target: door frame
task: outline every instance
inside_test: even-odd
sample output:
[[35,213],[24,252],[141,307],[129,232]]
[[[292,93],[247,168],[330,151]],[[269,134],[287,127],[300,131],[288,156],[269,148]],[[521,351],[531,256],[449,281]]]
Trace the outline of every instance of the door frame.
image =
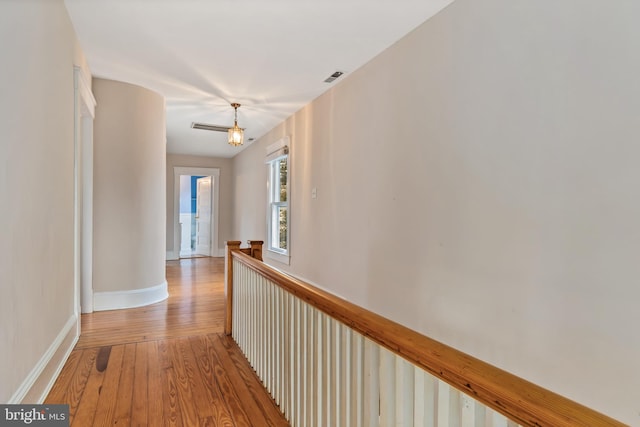
[[77,316],[77,328],[79,334],[80,328],[80,313],[86,313],[93,312],[93,286],[92,281],[93,235],[93,123],[95,116],[96,101],[91,91],[90,80],[79,66],[74,66],[74,202],[74,273],[75,307],[74,311]]
[[167,259],[179,259],[181,238],[180,233],[179,217],[180,175],[199,176],[211,176],[212,180],[211,190],[212,192],[212,201],[213,207],[211,210],[211,237],[210,256],[219,257],[224,255],[224,248],[219,248],[218,236],[219,200],[220,185],[219,181],[220,177],[220,168],[192,167],[174,166],[174,178],[173,201],[174,205],[173,214],[173,231],[174,241],[172,254],[168,254]]

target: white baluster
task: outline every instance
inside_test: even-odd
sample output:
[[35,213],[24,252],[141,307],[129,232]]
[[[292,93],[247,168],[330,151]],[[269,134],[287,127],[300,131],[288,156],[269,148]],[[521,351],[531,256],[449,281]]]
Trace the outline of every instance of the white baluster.
[[341,396],[338,400],[339,417],[337,425],[348,427],[352,426],[350,413],[351,409],[350,403],[354,392],[352,388],[352,379],[354,375],[352,363],[352,331],[347,327],[337,322],[339,330],[339,337],[341,345],[341,351],[338,356],[341,375],[341,380],[337,388],[341,391]]
[[395,377],[396,381],[395,396],[395,405],[396,409],[395,422],[396,427],[414,427],[414,392],[415,388],[414,381],[414,367],[404,359],[395,355],[396,369]]
[[364,426],[371,427],[378,427],[380,424],[380,347],[365,337],[364,342],[364,384],[363,388],[364,394],[363,398],[364,402]]
[[271,318],[270,313],[271,309],[268,290],[265,279],[261,277],[261,282],[260,286],[261,294],[260,300],[263,311],[262,319],[263,333],[263,344],[261,350],[262,354],[261,356],[262,378],[266,388],[270,392],[272,392],[271,386],[270,365],[268,362],[269,356],[271,336]]
[[332,334],[330,322],[326,315],[321,314],[322,334],[322,401],[323,405],[321,411],[324,417],[327,426],[331,425],[331,421],[333,418],[331,396],[331,376],[333,368],[331,365],[331,353],[333,350],[331,339]]
[[482,427],[476,425],[475,412],[475,401],[471,398],[465,394],[460,393],[461,417],[461,423],[462,427]]
[[358,333],[352,331],[351,336],[351,366],[352,372],[350,376],[351,384],[351,397],[347,403],[350,413],[350,426],[355,427],[364,427],[364,407],[365,403],[363,390],[364,384],[364,337]]
[[317,367],[318,335],[316,328],[316,320],[315,313],[310,306],[306,305],[306,312],[308,329],[307,332],[307,342],[308,348],[307,359],[306,400],[308,408],[307,410],[306,425],[308,427],[316,426],[316,417],[318,405],[317,392],[317,385],[318,371]]
[[452,427],[456,427],[461,426],[461,417],[462,413],[460,392],[456,389],[450,386],[449,391],[449,409],[450,413],[449,418],[449,425]]
[[433,427],[437,426],[437,404],[438,382],[436,378],[422,370],[416,369],[414,381],[415,391],[415,404],[414,402],[415,423],[416,427]]
[[278,287],[270,281],[271,293],[271,298],[273,306],[273,327],[272,334],[273,338],[272,347],[272,352],[269,356],[272,360],[271,364],[272,368],[273,395],[274,399],[282,411],[282,404],[280,382],[280,377],[281,367],[284,358],[281,352],[281,329],[280,314],[281,308],[277,297],[278,291]]
[[508,422],[506,418],[502,415],[492,410],[489,411],[491,423],[490,426],[493,427],[508,427]]
[[304,420],[306,416],[308,406],[306,394],[306,381],[308,376],[306,368],[306,356],[308,349],[306,342],[307,338],[307,333],[306,318],[303,312],[302,302],[296,298],[294,318],[294,329],[296,344],[294,348],[295,353],[293,356],[296,364],[295,371],[296,378],[291,398],[294,402],[294,406],[296,409],[296,413],[293,419],[296,426],[300,426],[304,425]]
[[261,372],[260,376],[268,385],[269,381],[269,375],[267,363],[266,364],[267,359],[269,340],[269,316],[268,309],[269,311],[268,303],[267,290],[265,284],[265,279],[260,275],[260,282],[259,286],[260,296],[259,298],[261,310],[261,317],[260,315],[262,334],[262,344],[260,348],[260,362]]
[[395,362],[396,356],[387,350],[382,348],[380,351],[380,423],[381,427],[394,427],[396,415],[396,375]]
[[324,328],[323,319],[321,313],[312,308],[311,309],[314,317],[315,327],[316,350],[315,354],[314,367],[316,371],[315,382],[316,380],[316,387],[315,391],[317,399],[316,402],[316,406],[314,409],[315,422],[317,426],[325,425],[324,418],[323,419],[325,402],[324,385],[325,385],[324,378],[325,374],[324,369]]
[[286,355],[286,360],[285,371],[283,375],[285,386],[284,394],[288,404],[288,408],[289,412],[292,412],[295,404],[291,398],[292,394],[292,389],[294,382],[294,358],[292,352],[295,344],[293,332],[294,325],[292,321],[291,313],[294,308],[293,298],[290,294],[283,290],[283,295],[285,307],[286,307],[283,313],[285,325],[286,343],[284,350]]
[[474,400],[475,416],[475,422],[474,427],[488,427],[487,422],[487,411],[485,406]]
[[449,427],[454,425],[449,423],[450,415],[450,387],[448,384],[438,380],[437,389],[437,420],[436,427]]
[[252,293],[252,278],[247,276],[246,281],[246,292],[247,303],[245,307],[247,311],[242,316],[247,320],[248,328],[247,333],[248,337],[247,344],[245,351],[245,355],[249,361],[252,366],[253,366],[252,360],[253,356],[253,347],[257,338],[256,339],[254,328],[253,329],[254,323],[253,324],[254,309],[253,305],[254,299]]
[[291,383],[291,377],[289,376],[290,368],[290,356],[289,347],[290,343],[289,322],[288,312],[290,308],[288,301],[287,295],[282,288],[278,288],[278,304],[280,316],[279,319],[281,327],[280,328],[279,338],[281,359],[278,381],[280,390],[281,409],[287,418],[290,418],[290,403],[288,399],[289,394],[288,389]]
[[328,337],[330,345],[327,350],[329,354],[328,358],[330,362],[328,368],[328,373],[327,377],[329,382],[328,387],[328,401],[327,419],[330,425],[340,426],[340,407],[342,375],[340,357],[342,351],[341,346],[340,328],[339,322],[333,320],[330,316],[326,316],[329,335]]
[[252,293],[255,312],[253,324],[256,332],[256,342],[254,346],[253,357],[253,365],[258,375],[261,375],[260,362],[260,349],[262,345],[264,337],[263,338],[262,326],[263,322],[261,322],[262,314],[260,299],[259,278],[254,276],[254,280],[252,280]]

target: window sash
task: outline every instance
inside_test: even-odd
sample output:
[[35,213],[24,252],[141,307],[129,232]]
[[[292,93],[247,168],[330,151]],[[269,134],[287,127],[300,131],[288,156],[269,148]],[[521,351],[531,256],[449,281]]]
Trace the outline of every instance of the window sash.
[[[269,234],[268,249],[284,255],[288,255],[289,236],[289,192],[288,183],[290,174],[289,170],[288,153],[272,157],[268,163],[269,169],[269,181],[270,186],[269,191]],[[286,162],[286,182],[283,183],[281,179],[280,167],[283,160]],[[284,190],[284,201],[282,192]]]

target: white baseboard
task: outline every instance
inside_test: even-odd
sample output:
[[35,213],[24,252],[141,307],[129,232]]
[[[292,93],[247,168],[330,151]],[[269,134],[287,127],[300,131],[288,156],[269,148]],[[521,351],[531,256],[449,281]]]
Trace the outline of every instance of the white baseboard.
[[77,315],[73,314],[68,320],[53,342],[7,403],[12,404],[26,403],[33,404],[37,404],[42,403],[48,394],[79,338],[78,321]]
[[[212,257],[224,257],[226,249],[224,248],[217,248],[219,249],[213,248],[212,251]],[[173,251],[167,251],[166,254],[166,261],[179,260],[181,256],[175,255],[177,254]],[[185,255],[190,255],[190,253],[188,254],[182,254]]]
[[168,285],[166,281],[158,285],[146,288],[140,289],[122,291],[102,292],[94,292],[94,311],[99,311],[139,307],[155,303],[168,298]]

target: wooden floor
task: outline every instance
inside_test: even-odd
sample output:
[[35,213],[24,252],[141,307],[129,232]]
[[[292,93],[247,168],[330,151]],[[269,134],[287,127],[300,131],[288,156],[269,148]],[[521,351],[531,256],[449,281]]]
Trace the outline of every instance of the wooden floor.
[[195,258],[167,262],[167,278],[170,296],[167,301],[141,308],[94,313],[82,316],[82,335],[45,402],[70,404],[71,425],[80,427],[109,425],[128,426],[289,426],[232,339],[223,334],[224,304],[223,292],[224,260],[220,258]]

